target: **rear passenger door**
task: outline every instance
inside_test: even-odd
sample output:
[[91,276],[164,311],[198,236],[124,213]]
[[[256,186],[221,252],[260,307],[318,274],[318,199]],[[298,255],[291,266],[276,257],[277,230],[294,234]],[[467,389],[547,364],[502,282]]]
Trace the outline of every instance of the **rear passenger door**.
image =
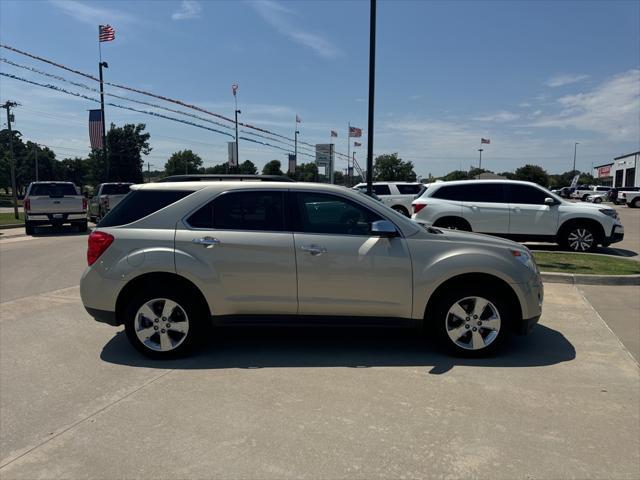
[[551,196],[543,190],[527,184],[508,184],[508,193],[510,208],[510,224],[509,233],[513,235],[548,236],[555,235],[557,230],[559,218],[559,204],[553,205],[546,205],[544,199]]
[[503,183],[469,182],[468,185],[460,185],[456,187],[461,189],[463,197],[462,208],[463,218],[468,221],[471,226],[473,232],[501,234],[507,234],[509,231],[509,206],[507,202]]
[[270,190],[236,191],[221,194],[192,214],[176,230],[176,269],[178,274],[186,273],[187,278],[195,275],[198,281],[204,288],[215,315],[252,314],[297,314],[297,294],[296,271],[293,234],[285,229],[284,200],[287,192],[283,190]]

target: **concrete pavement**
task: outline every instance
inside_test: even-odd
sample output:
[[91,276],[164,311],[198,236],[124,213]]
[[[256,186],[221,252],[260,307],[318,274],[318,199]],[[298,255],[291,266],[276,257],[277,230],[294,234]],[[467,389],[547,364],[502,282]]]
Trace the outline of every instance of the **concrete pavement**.
[[[0,305],[0,478],[397,478],[401,477],[494,478],[638,478],[640,471],[640,373],[637,364],[576,287],[562,284],[547,288],[544,315],[531,337],[516,337],[511,348],[491,360],[459,360],[443,355],[434,345],[421,343],[413,332],[364,330],[251,330],[223,331],[191,359],[165,362],[152,362],[132,351],[120,330],[91,321],[80,305],[77,286],[67,285],[84,266],[84,237],[67,237],[63,243],[76,242],[64,256],[56,253],[64,248],[57,237],[0,243],[0,284],[9,294]],[[32,256],[52,264],[46,280],[34,290],[25,279],[22,293],[4,288],[18,270],[21,245],[28,245]],[[28,268],[23,275],[27,280],[40,274],[37,268]]]

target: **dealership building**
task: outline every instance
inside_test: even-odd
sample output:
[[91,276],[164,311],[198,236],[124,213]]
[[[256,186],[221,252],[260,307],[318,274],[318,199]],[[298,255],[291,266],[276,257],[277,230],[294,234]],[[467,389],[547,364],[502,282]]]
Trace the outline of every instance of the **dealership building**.
[[613,162],[596,166],[593,168],[593,176],[598,179],[598,183],[605,186],[622,187],[640,187],[640,151],[614,158]]

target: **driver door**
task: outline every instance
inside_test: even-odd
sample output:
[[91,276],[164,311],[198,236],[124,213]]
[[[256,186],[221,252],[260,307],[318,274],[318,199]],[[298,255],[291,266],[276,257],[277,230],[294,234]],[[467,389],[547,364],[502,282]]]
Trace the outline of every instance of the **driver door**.
[[411,262],[406,242],[401,236],[386,238],[370,235],[371,223],[384,218],[361,204],[339,195],[304,191],[292,193],[294,224],[294,241],[297,269],[299,315],[363,316],[374,317],[399,317],[410,318],[412,301],[412,279]]

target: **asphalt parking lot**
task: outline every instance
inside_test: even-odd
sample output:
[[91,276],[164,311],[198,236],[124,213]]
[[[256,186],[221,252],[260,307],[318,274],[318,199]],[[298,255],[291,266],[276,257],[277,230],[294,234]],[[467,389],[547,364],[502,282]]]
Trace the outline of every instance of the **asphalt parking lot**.
[[[121,330],[93,322],[79,302],[78,281],[85,264],[86,235],[46,234],[35,237],[18,236],[0,240],[0,477],[5,478],[408,478],[639,478],[640,469],[640,371],[622,336],[632,336],[640,322],[637,306],[618,295],[640,298],[640,288],[596,287],[592,290],[570,285],[547,285],[544,315],[531,336],[518,338],[501,356],[482,360],[451,359],[430,343],[420,342],[413,332],[381,330],[291,329],[222,331],[193,358],[168,362],[152,362],[132,351]],[[617,327],[612,320],[628,319]]]

